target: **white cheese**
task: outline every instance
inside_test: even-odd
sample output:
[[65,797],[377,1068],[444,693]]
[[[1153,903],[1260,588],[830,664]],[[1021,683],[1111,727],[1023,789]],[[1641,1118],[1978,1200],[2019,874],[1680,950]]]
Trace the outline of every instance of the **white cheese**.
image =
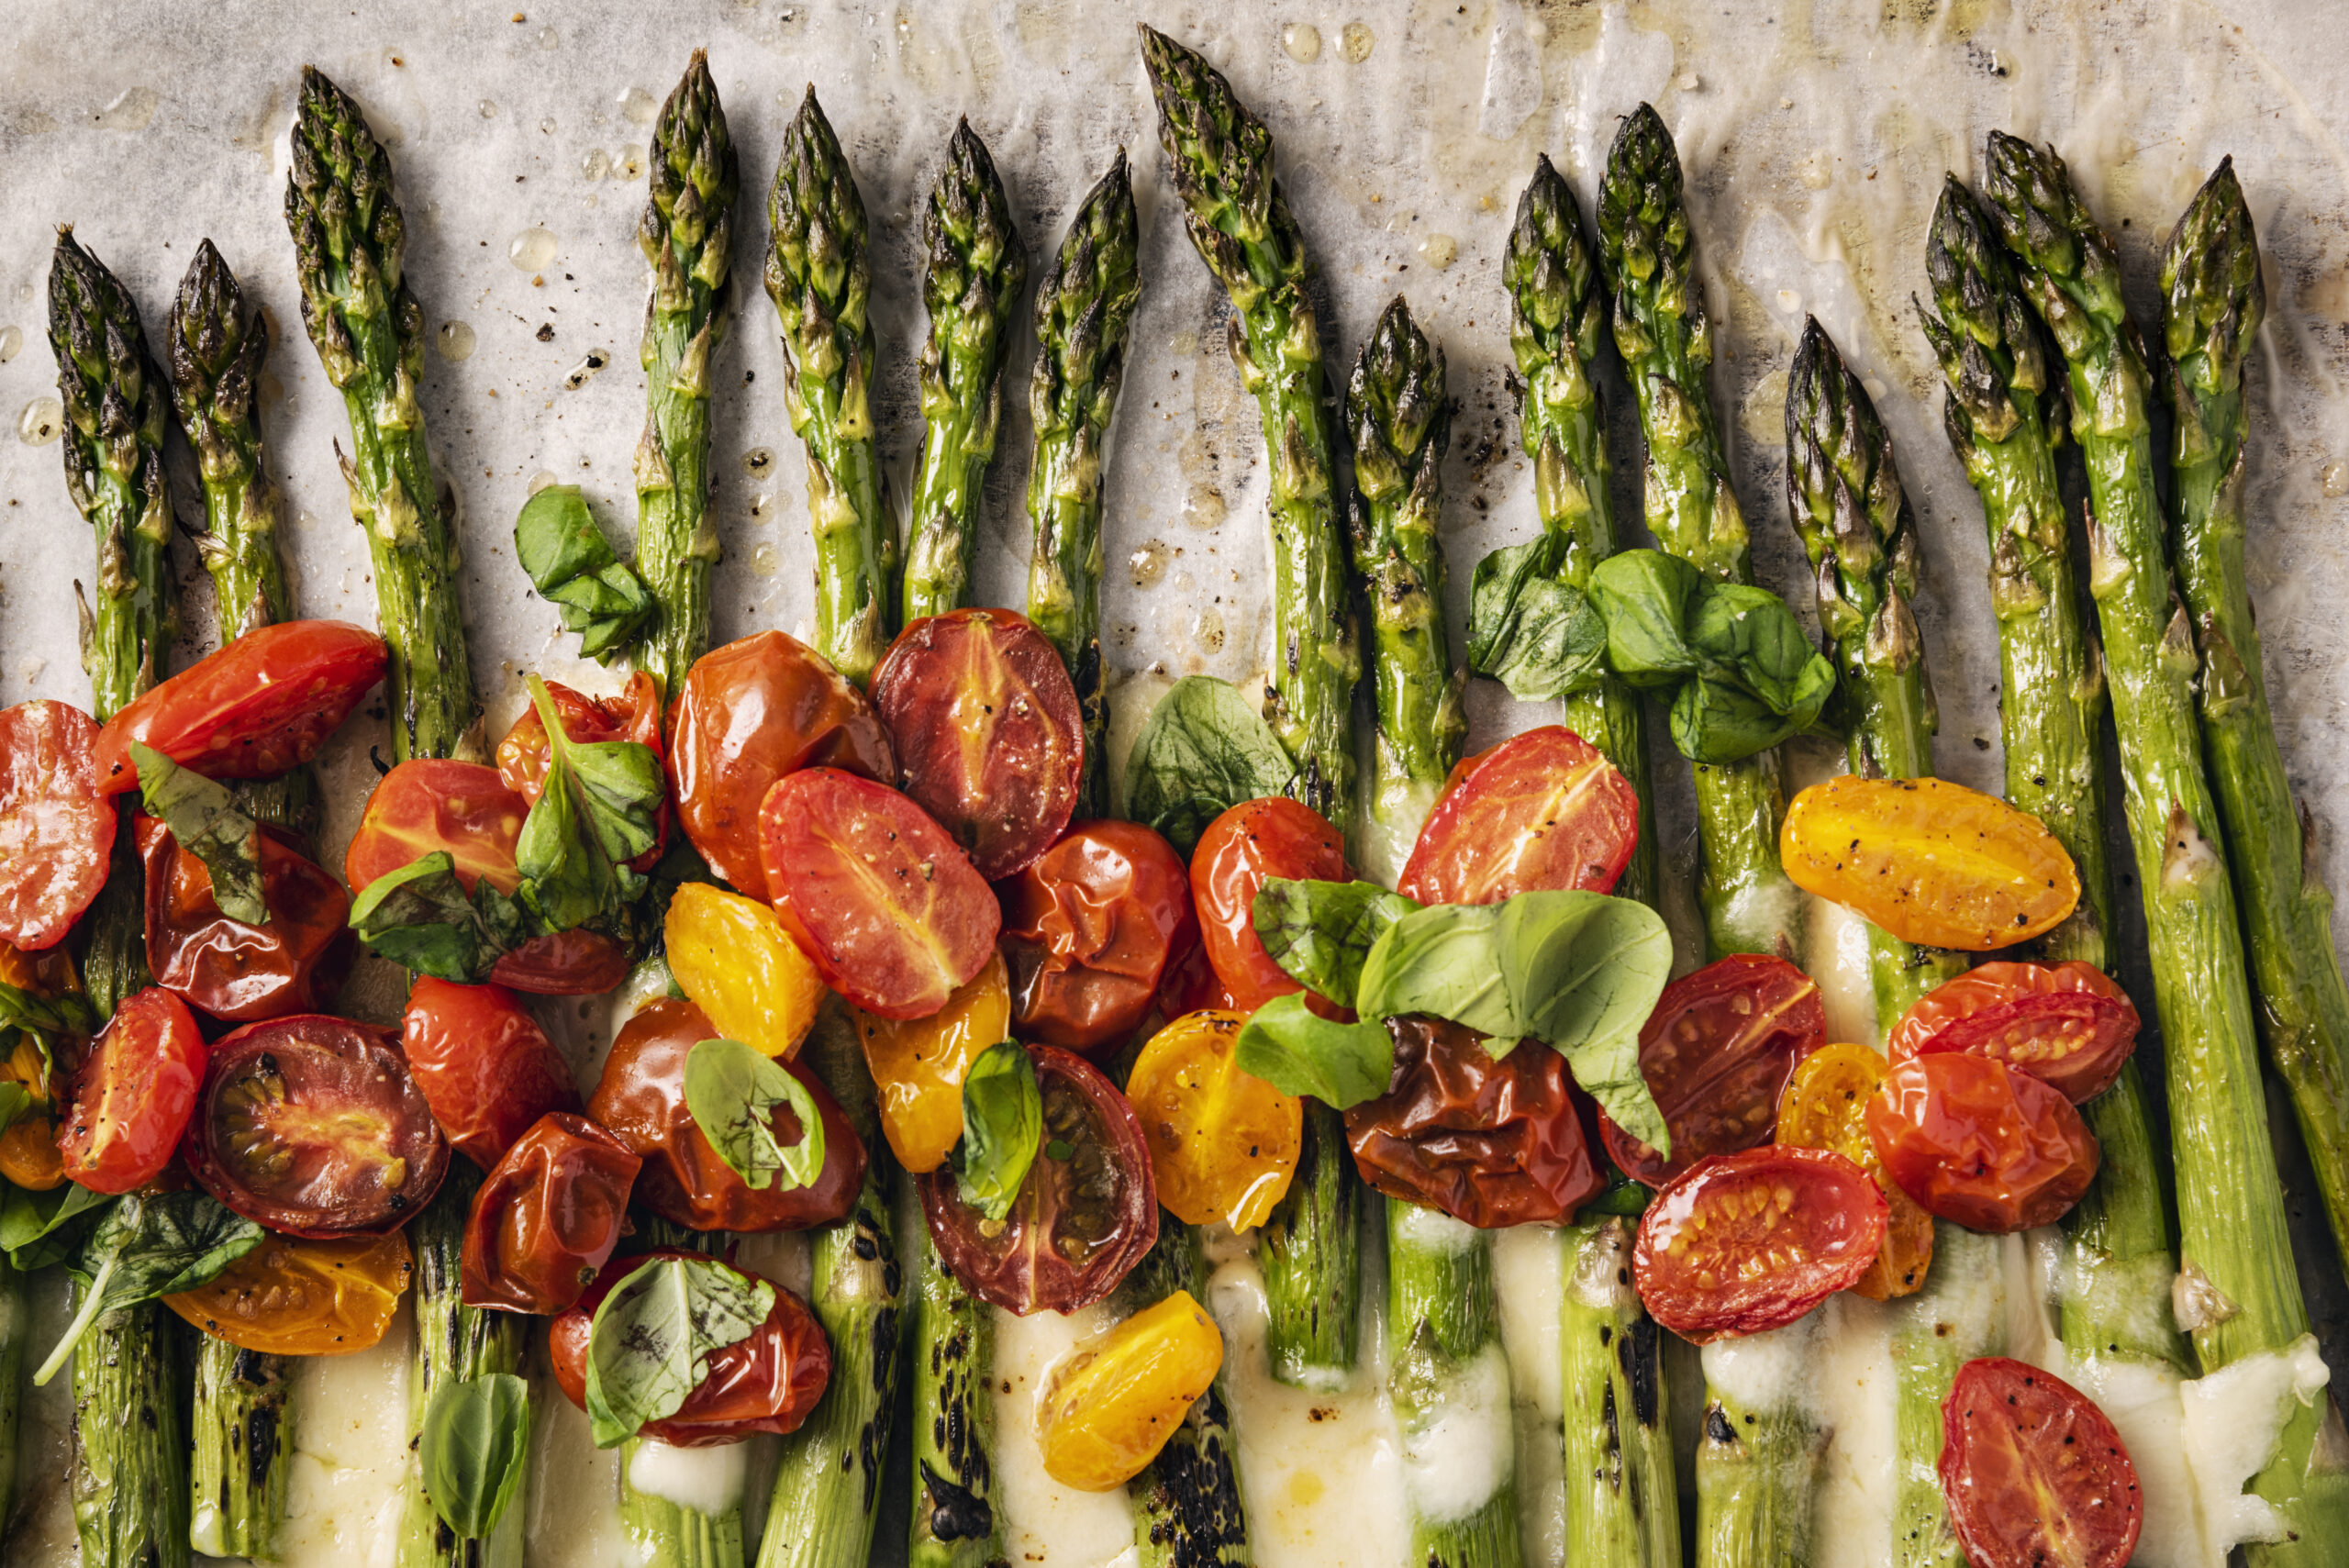
[[1822,1350],[1822,1314],[1817,1310],[1782,1328],[1760,1333],[1717,1340],[1702,1347],[1701,1359],[1707,1385],[1729,1402],[1753,1413],[1787,1408],[1809,1410],[1812,1370]]
[[2313,1335],[2304,1334],[2286,1347],[2248,1356],[2182,1386],[2185,1449],[2199,1492],[2206,1526],[2221,1543],[2281,1540],[2287,1524],[2268,1502],[2243,1492],[2244,1484],[2265,1466],[2293,1411],[2319,1398],[2330,1377]]
[[[2137,1470],[2144,1511],[2139,1543],[2132,1563],[2138,1568],[2223,1568],[2227,1549],[2210,1540],[2202,1515],[2202,1498],[2188,1462],[2179,1375],[2165,1364],[2122,1361],[2108,1357],[2048,1367],[2096,1403],[2114,1425]],[[2050,1361],[2065,1361],[2060,1343]]]
[[1517,1439],[1516,1484],[1524,1556],[1532,1568],[1560,1568],[1564,1560],[1566,1494],[1563,1467],[1563,1313],[1564,1303],[1565,1240],[1561,1232],[1542,1226],[1522,1225],[1492,1232],[1492,1257],[1503,1342],[1509,1363]]
[[532,1562],[562,1563],[566,1568],[643,1568],[649,1556],[626,1528],[620,1510],[621,1450],[595,1448],[587,1418],[562,1393],[541,1351],[532,1355],[531,1396],[533,1408],[532,1461],[529,1477],[527,1552]]
[[995,1467],[1009,1560],[1036,1568],[1097,1568],[1130,1559],[1134,1552],[1132,1518],[1125,1487],[1095,1493],[1069,1488],[1045,1472],[1037,1429],[1038,1399],[1053,1366],[1081,1341],[1116,1321],[1107,1308],[1096,1307],[1067,1316],[1044,1311],[1024,1318],[995,1309],[995,1362],[993,1378],[997,1440]]
[[1816,1315],[1819,1324],[1808,1363],[1810,1404],[1827,1439],[1814,1514],[1814,1551],[1817,1568],[1872,1568],[1885,1561],[1890,1545],[1896,1489],[1896,1378],[1891,1351],[1892,1307],[1847,1293],[1831,1297]]
[[1454,1372],[1431,1420],[1403,1433],[1403,1464],[1412,1505],[1421,1518],[1439,1523],[1467,1518],[1480,1508],[1511,1478],[1515,1446],[1508,1366],[1502,1350],[1496,1344]]
[[387,1568],[394,1561],[405,1502],[409,1385],[414,1340],[412,1313],[404,1305],[377,1346],[342,1356],[290,1358],[287,1363],[294,1448],[288,1473],[287,1517],[279,1539],[278,1562],[292,1568]]
[[751,1444],[746,1441],[700,1448],[681,1448],[646,1438],[636,1444],[626,1471],[628,1484],[637,1491],[714,1516],[741,1506],[748,1473]]

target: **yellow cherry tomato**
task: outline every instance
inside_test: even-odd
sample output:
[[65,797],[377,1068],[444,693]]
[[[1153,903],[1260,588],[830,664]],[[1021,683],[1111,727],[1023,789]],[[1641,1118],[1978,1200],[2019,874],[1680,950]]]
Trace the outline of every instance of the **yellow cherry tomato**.
[[895,1021],[860,1013],[857,1017],[867,1062],[878,1090],[882,1127],[892,1150],[906,1170],[919,1174],[941,1165],[963,1132],[962,1084],[970,1066],[979,1054],[1009,1036],[1010,1006],[1007,966],[999,951],[991,953],[979,973],[954,992],[940,1012],[920,1019]]
[[414,1259],[405,1235],[395,1231],[384,1236],[308,1240],[273,1235],[205,1286],[161,1298],[171,1310],[203,1331],[245,1350],[285,1355],[334,1355],[366,1350],[380,1341],[411,1281]]
[[772,906],[707,884],[688,883],[678,887],[664,921],[664,938],[671,972],[678,986],[724,1037],[739,1040],[771,1057],[790,1057],[810,1028],[826,992],[816,968],[785,929]]
[[1191,1295],[1180,1291],[1081,1343],[1051,1373],[1038,1406],[1038,1435],[1045,1470],[1063,1485],[1084,1491],[1108,1491],[1128,1482],[1157,1455],[1193,1402],[1208,1390],[1222,1363],[1223,1341],[1217,1327]]
[[1933,1254],[1932,1218],[1888,1177],[1866,1129],[1865,1112],[1885,1077],[1886,1062],[1875,1050],[1863,1045],[1840,1043],[1824,1046],[1797,1065],[1781,1096],[1776,1140],[1779,1144],[1830,1151],[1846,1156],[1869,1173],[1889,1201],[1890,1217],[1882,1248],[1867,1273],[1851,1288],[1871,1299],[1883,1301],[1914,1293],[1922,1285]]
[[2081,895],[2076,870],[2060,842],[2037,818],[1987,795],[1936,779],[1871,779],[1844,775],[1802,791],[1787,812],[1781,836],[1781,861],[1789,878],[1809,892],[1853,908],[1892,935],[1913,943],[1978,951],[2006,947],[2041,936],[2070,915]]
[[[16,1030],[13,1047],[0,1062],[0,1082],[24,1084],[33,1103],[0,1134],[0,1177],[27,1191],[51,1191],[66,1179],[55,1139],[54,1104],[56,1089],[40,1046],[29,1033]],[[63,945],[32,953],[0,941],[0,982],[45,999],[83,992],[71,955]]]
[[1128,1077],[1127,1096],[1141,1121],[1162,1206],[1188,1224],[1222,1220],[1237,1231],[1262,1225],[1288,1189],[1300,1151],[1302,1102],[1237,1067],[1235,1046],[1245,1020],[1238,1012],[1199,1011],[1178,1018],[1156,1033],[1139,1053]]

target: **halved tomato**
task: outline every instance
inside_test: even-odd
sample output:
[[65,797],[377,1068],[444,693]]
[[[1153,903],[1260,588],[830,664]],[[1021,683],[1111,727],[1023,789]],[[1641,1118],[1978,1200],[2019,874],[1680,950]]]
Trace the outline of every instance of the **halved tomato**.
[[878,1097],[882,1129],[903,1169],[918,1175],[943,1164],[963,1131],[962,1084],[979,1054],[1010,1036],[1010,1005],[1006,966],[999,953],[990,956],[977,976],[958,989],[940,1011],[920,1019],[891,1020],[859,1012],[854,1018]]
[[1053,1366],[1036,1400],[1038,1444],[1046,1473],[1063,1485],[1083,1491],[1104,1492],[1123,1485],[1149,1464],[1180,1428],[1186,1410],[1211,1387],[1223,1362],[1224,1347],[1219,1328],[1189,1292],[1179,1290],[1081,1342]]
[[100,728],[86,713],[63,703],[35,700],[0,711],[0,940],[22,950],[48,949],[61,940],[106,880],[117,831],[117,813],[110,798],[98,793],[95,755]]
[[206,1073],[206,1051],[197,1025],[184,1003],[168,990],[151,985],[124,1000],[87,1051],[75,1080],[71,1104],[58,1127],[57,1142],[66,1175],[83,1186],[107,1194],[125,1193],[154,1180],[170,1160],[198,1104],[198,1084]]
[[326,1240],[296,1240],[273,1234],[203,1287],[161,1298],[169,1309],[206,1334],[250,1351],[267,1354],[313,1356],[350,1353],[373,1347],[382,1340],[413,1276],[413,1255],[403,1231]]
[[[650,674],[639,672],[631,675],[625,694],[617,697],[593,698],[552,680],[543,683],[569,741],[582,745],[623,740],[648,746],[657,760],[665,754],[660,685]],[[538,801],[552,758],[545,728],[535,704],[527,706],[495,748],[496,765],[501,779],[532,806]],[[655,844],[629,863],[638,872],[647,872],[661,859],[667,832],[668,806],[665,797],[655,816]]]
[[1987,1056],[1935,1052],[1894,1063],[1866,1113],[1869,1134],[1893,1179],[1927,1211],[1976,1231],[2003,1234],[2052,1223],[2076,1204],[2096,1175],[2101,1150],[2068,1100],[2042,1081]]
[[624,1230],[629,1193],[643,1162],[610,1131],[574,1113],[552,1112],[540,1118],[509,1149],[473,1195],[465,1224],[462,1260],[462,1297],[468,1307],[546,1316],[565,1310],[576,1301],[609,1259]]
[[2092,965],[2076,960],[2051,967],[2027,962],[1987,962],[1937,987],[1912,1006],[1888,1034],[1887,1051],[1896,1061],[1928,1053],[1954,1051],[1994,1057],[2054,1086],[2076,1106],[2104,1092],[2119,1074],[2133,1046],[2142,1023],[2133,1004],[2120,985]]
[[418,975],[412,985],[401,1024],[402,1049],[414,1083],[453,1147],[485,1171],[493,1169],[527,1130],[550,1112],[577,1112],[581,1105],[570,1066],[530,1013],[508,988],[496,984],[469,985]]
[[1888,1209],[1871,1176],[1840,1153],[1803,1148],[1767,1147],[1705,1159],[1660,1191],[1641,1217],[1633,1254],[1633,1278],[1639,1295],[1658,1324],[1694,1342],[1760,1332],[1792,1323],[1835,1292],[1852,1286],[1865,1273],[1882,1244]]
[[296,848],[292,835],[264,825],[259,837],[263,902],[270,917],[264,925],[249,925],[225,916],[215,898],[210,873],[200,859],[182,848],[162,821],[140,814],[134,823],[146,881],[145,932],[149,959],[156,982],[214,1018],[245,1022],[330,1006],[350,968],[355,944],[346,923],[351,901],[341,884]]
[[1960,1368],[1943,1404],[1943,1444],[1937,1472],[1952,1523],[1968,1562],[1977,1568],[2122,1568],[2134,1555],[2143,1524],[2143,1501],[2134,1464],[2114,1425],[2094,1403],[2059,1377],[2020,1361],[2001,1357],[1973,1360]]
[[1105,820],[1077,824],[1030,866],[997,888],[1005,915],[1002,944],[1010,966],[1019,1038],[1083,1051],[1125,1040],[1148,1018],[1171,963],[1197,945],[1198,933],[1185,862],[1162,835],[1136,823]]
[[1301,1151],[1303,1103],[1237,1066],[1234,1047],[1246,1020],[1233,1012],[1201,1011],[1178,1018],[1155,1033],[1134,1059],[1125,1091],[1144,1132],[1160,1202],[1179,1219],[1193,1225],[1221,1221],[1239,1232],[1262,1225],[1289,1189]]
[[1889,1206],[1885,1243],[1872,1266],[1851,1288],[1872,1300],[1884,1301],[1912,1294],[1922,1286],[1933,1255],[1933,1219],[1891,1179],[1867,1132],[1866,1111],[1884,1078],[1887,1063],[1870,1046],[1835,1042],[1810,1054],[1796,1066],[1780,1100],[1776,1136],[1779,1144],[1832,1151],[1853,1161],[1876,1179]]
[[1423,904],[1492,904],[1525,891],[1609,891],[1637,846],[1639,802],[1634,787],[1596,748],[1564,727],[1549,726],[1524,732],[1458,764],[1423,827],[1397,884],[1398,891]]
[[1228,997],[1230,1010],[1249,1015],[1268,1001],[1303,988],[1268,955],[1253,927],[1253,901],[1267,879],[1350,881],[1341,835],[1309,807],[1281,796],[1243,802],[1220,814],[1200,837],[1188,867],[1192,895],[1207,958]]
[[663,920],[663,943],[674,985],[707,1014],[721,1036],[743,1041],[771,1057],[793,1055],[814,1022],[827,993],[813,963],[784,928],[774,906],[708,884],[688,882],[677,886]]

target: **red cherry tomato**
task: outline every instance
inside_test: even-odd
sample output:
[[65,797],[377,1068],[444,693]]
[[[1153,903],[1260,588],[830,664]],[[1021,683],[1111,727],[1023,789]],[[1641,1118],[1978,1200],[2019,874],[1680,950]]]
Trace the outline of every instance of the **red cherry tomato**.
[[1869,1135],[1893,1180],[1927,1211],[1977,1231],[2003,1234],[2052,1223],[2074,1206],[2095,1178],[2100,1149],[2068,1100],[2043,1082],[1988,1056],[1934,1052],[1893,1064],[1865,1114]]
[[194,1017],[177,995],[151,985],[120,1003],[112,1019],[91,1045],[74,1081],[71,1104],[60,1122],[56,1139],[66,1175],[86,1188],[107,1194],[125,1193],[152,1182],[168,1163],[194,1114],[206,1065],[206,1049]]
[[116,807],[96,788],[95,751],[100,728],[87,714],[62,703],[36,700],[0,711],[0,940],[21,950],[47,949],[60,941],[106,882],[117,830]]
[[111,795],[138,788],[139,779],[128,748],[137,740],[211,780],[275,778],[309,760],[385,672],[388,649],[382,636],[340,620],[280,622],[250,631],[139,696],[105,724],[95,747],[99,789]]
[[869,1013],[891,1019],[923,1018],[942,1007],[954,990],[974,976],[993,951],[1002,918],[997,901],[960,848],[911,799],[884,785],[832,769],[816,767],[785,776],[771,790],[760,817],[765,878],[780,919],[830,988]]
[[1042,1100],[1043,1140],[1007,1219],[996,1224],[963,1200],[951,1164],[919,1177],[927,1225],[944,1262],[958,1279],[984,1300],[1024,1317],[1046,1309],[1068,1314],[1105,1299],[1157,1240],[1159,1208],[1151,1160],[1139,1119],[1121,1094],[1084,1059],[1054,1047],[1031,1047]]
[[1070,820],[1079,795],[1084,763],[1082,715],[1072,682],[1053,645],[1027,618],[1005,609],[968,608],[918,619],[898,635],[873,676],[871,691],[897,753],[901,787],[965,849],[983,878],[995,882],[1020,872],[1058,840]]
[[1633,1277],[1638,1293],[1657,1323],[1697,1343],[1784,1327],[1865,1275],[1884,1241],[1889,1206],[1872,1177],[1848,1158],[1831,1151],[1773,1145],[1708,1158],[1662,1188],[1642,1215],[1633,1252]]
[[226,1207],[280,1233],[310,1239],[389,1230],[413,1216],[439,1187],[450,1151],[390,1032],[324,1015],[303,1015],[245,1026],[214,1044],[183,1150],[195,1182]]
[[485,1170],[494,1167],[527,1129],[549,1113],[578,1111],[582,1106],[569,1065],[517,996],[502,984],[466,985],[421,975],[413,984],[402,1021],[402,1047],[412,1078],[453,1147]]
[[[626,693],[618,697],[591,698],[556,682],[544,683],[569,741],[582,745],[623,740],[648,746],[657,761],[664,755],[660,685],[651,675],[639,672],[631,675]],[[500,778],[532,806],[538,801],[552,755],[535,704],[526,707],[497,746],[495,756]],[[648,871],[661,859],[667,830],[668,807],[664,799],[657,814],[655,844],[629,863],[639,872]]]
[[1423,904],[1491,904],[1525,891],[1609,891],[1631,857],[1637,844],[1639,805],[1636,790],[1597,749],[1567,728],[1551,725],[1520,734],[1458,765],[1424,826],[1397,884],[1399,892]]
[[464,1230],[461,1268],[462,1301],[470,1307],[544,1316],[567,1310],[595,1279],[621,1238],[629,1195],[642,1161],[614,1135],[580,1115],[553,1111],[538,1121],[507,1152],[473,1195]]
[[2050,1084],[2079,1106],[2109,1088],[2129,1057],[2140,1028],[2139,1015],[2123,990],[2096,967],[2076,960],[2052,967],[2024,962],[1987,962],[1939,986],[1914,1004],[1889,1033],[1887,1051],[1896,1061],[1920,1054],[1953,1051],[1994,1057]]
[[[823,1331],[804,1300],[778,1285],[767,1318],[750,1337],[712,1354],[703,1379],[672,1417],[645,1424],[640,1434],[675,1447],[694,1448],[726,1444],[756,1433],[785,1434],[796,1429],[819,1401],[831,1372],[830,1348]],[[610,1292],[639,1268],[656,1259],[703,1256],[677,1249],[625,1257],[607,1266],[575,1305],[554,1318],[549,1329],[549,1353],[559,1385],[574,1406],[584,1410],[586,1358],[594,1312]]]
[[2113,1424],[2095,1404],[2060,1378],[2028,1363],[2006,1358],[1983,1358],[1961,1366],[1943,1404],[1943,1443],[1938,1474],[1950,1518],[1967,1561],[1976,1568],[2124,1568],[2135,1551],[2143,1522],[2143,1497],[2133,1462]]
[[1017,1033],[1021,1039],[1085,1051],[1126,1039],[1147,1018],[1171,963],[1197,948],[1198,934],[1185,862],[1164,838],[1146,827],[1119,820],[1080,823],[1027,869],[998,888],[1004,914],[1002,942],[1009,968]]
[[260,841],[263,902],[271,917],[263,925],[248,925],[226,917],[216,901],[209,872],[197,857],[181,848],[163,822],[142,815],[136,819],[136,836],[145,873],[147,955],[157,982],[213,1018],[247,1022],[330,1006],[350,968],[354,943],[346,923],[351,900],[340,883],[294,847],[288,835],[264,826]]
[[758,817],[763,799],[777,779],[805,767],[832,767],[893,784],[897,776],[896,760],[882,723],[867,696],[815,651],[780,632],[765,630],[705,654],[690,670],[670,714],[668,770],[681,825],[697,851],[717,873],[747,896],[773,901],[761,859]]
[[1671,1143],[1669,1159],[1601,1116],[1602,1134],[1609,1154],[1624,1173],[1653,1188],[1665,1184],[1709,1155],[1732,1153],[1771,1141],[1778,1102],[1795,1065],[1824,1043],[1825,1010],[1818,985],[1792,964],[1776,957],[1741,953],[1720,961],[1667,985],[1641,1036],[1642,1073],[1666,1123]]
[[1237,805],[1220,815],[1201,836],[1189,863],[1191,888],[1207,956],[1234,1010],[1250,1014],[1271,999],[1303,989],[1266,952],[1252,925],[1252,903],[1266,879],[1349,881],[1341,836],[1309,807],[1282,797],[1267,797]]

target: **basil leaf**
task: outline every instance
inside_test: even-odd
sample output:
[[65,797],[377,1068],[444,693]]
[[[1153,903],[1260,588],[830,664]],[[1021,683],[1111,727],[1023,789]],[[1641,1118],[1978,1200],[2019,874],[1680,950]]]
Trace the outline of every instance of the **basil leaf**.
[[47,1191],[35,1192],[7,1184],[0,1195],[0,1251],[6,1251],[11,1266],[27,1273],[66,1260],[77,1248],[83,1225],[95,1212],[113,1203],[113,1198],[69,1181]]
[[13,1081],[0,1082],[0,1131],[5,1131],[33,1106],[33,1097],[28,1088],[23,1084]]
[[1531,1030],[1505,983],[1497,959],[1497,930],[1502,906],[1444,906],[1425,908],[1405,916],[1377,939],[1364,963],[1355,1008],[1365,1019],[1422,1014],[1448,1019],[1483,1033],[1501,1047],[1497,1056]]
[[214,898],[225,917],[248,925],[264,925],[270,917],[263,896],[259,826],[238,807],[229,789],[173,762],[168,756],[135,740],[129,743],[147,812],[162,821],[175,840],[205,865],[211,878]]
[[419,1430],[419,1458],[425,1492],[434,1513],[461,1540],[483,1540],[490,1536],[518,1491],[527,1464],[532,1418],[527,1382],[514,1374],[495,1373],[443,1381],[435,1391]]
[[76,1316],[33,1379],[44,1385],[62,1365],[90,1325],[104,1312],[199,1287],[261,1244],[268,1233],[258,1224],[233,1213],[201,1190],[150,1195],[135,1192],[123,1196],[88,1235],[71,1270],[86,1285]]
[[456,875],[451,853],[438,850],[373,881],[354,898],[347,922],[368,950],[403,967],[452,982],[476,984],[486,980],[500,955],[535,936],[524,911],[483,878],[469,896]]
[[1009,1212],[1042,1143],[1043,1122],[1040,1090],[1032,1059],[1019,1042],[1007,1040],[986,1049],[972,1064],[962,1083],[963,1133],[957,1151],[958,1190],[962,1198],[991,1220],[1002,1220]]
[[1225,810],[1244,801],[1283,794],[1296,774],[1294,765],[1269,725],[1233,686],[1208,676],[1189,676],[1176,682],[1151,712],[1134,743],[1125,775],[1126,815],[1163,834],[1187,857],[1206,827]]
[[[754,1189],[787,1191],[811,1185],[820,1174],[825,1162],[825,1135],[819,1109],[807,1087],[783,1065],[743,1042],[727,1038],[698,1041],[688,1053],[684,1074],[684,1096],[695,1123],[725,1163]],[[777,1141],[772,1118],[776,1106],[787,1106],[799,1123],[800,1137],[787,1146]]]
[[1647,1187],[1616,1171],[1610,1171],[1610,1182],[1598,1195],[1583,1205],[1579,1213],[1634,1217],[1643,1213],[1653,1195]]
[[1764,701],[1735,683],[1701,677],[1685,683],[1674,698],[1670,712],[1671,733],[1675,748],[1693,762],[1719,764],[1740,761],[1780,743],[1799,732],[1802,727],[1773,712]]
[[658,812],[664,799],[665,780],[661,761],[649,746],[638,742],[621,740],[589,743],[565,742],[566,758],[587,819],[608,860],[621,865],[650,851],[658,840]]
[[1608,623],[1583,593],[1552,576],[1554,550],[1547,538],[1494,551],[1478,563],[1473,573],[1467,652],[1471,671],[1497,679],[1515,695],[1525,700],[1555,699],[1593,685],[1607,673]]
[[1564,1055],[1577,1083],[1618,1125],[1661,1151],[1669,1151],[1668,1133],[1640,1067],[1640,1034],[1670,977],[1673,952],[1670,934],[1660,915],[1639,902],[1585,891],[1567,890],[1522,893],[1500,905],[1495,944],[1501,974],[1532,1033]]
[[1656,550],[1623,550],[1597,564],[1590,576],[1589,595],[1607,625],[1609,662],[1618,675],[1640,689],[1670,689],[1699,670],[1702,660],[1683,636],[1691,600],[1702,592],[1706,581],[1697,568]]
[[1367,882],[1302,881],[1268,877],[1251,906],[1253,929],[1273,960],[1290,976],[1317,994],[1348,1007],[1353,1006],[1364,962],[1372,946],[1391,924],[1419,907],[1415,902]]
[[765,1318],[775,1302],[774,1286],[710,1259],[663,1257],[633,1271],[599,1305],[591,1320],[584,1378],[584,1398],[596,1446],[609,1449],[637,1433],[645,1424],[673,1416],[707,1374],[712,1355],[750,1337]]
[[1311,1013],[1302,993],[1290,993],[1265,1003],[1250,1017],[1234,1045],[1234,1064],[1289,1095],[1314,1097],[1339,1110],[1384,1095],[1393,1075],[1394,1042],[1383,1022],[1374,1019],[1341,1024]]
[[1812,646],[1798,618],[1783,599],[1763,588],[1733,584],[1714,584],[1694,606],[1687,628],[1688,642],[1709,662],[1726,669],[1775,713],[1805,729],[1816,720],[1836,684],[1831,664]]
[[550,764],[539,796],[523,826],[515,855],[524,881],[517,895],[550,932],[614,924],[644,885],[624,863],[653,847],[665,783],[660,762],[648,747],[629,740],[584,744],[570,741],[542,680],[528,677],[532,701],[550,744]]
[[634,570],[615,554],[576,485],[549,485],[529,498],[515,519],[516,555],[540,596],[557,606],[562,628],[581,635],[583,654],[609,665],[651,622],[657,605]]
[[[85,995],[68,993],[53,996],[45,996],[0,982],[0,1027],[15,1027],[40,1036],[95,1033],[97,1026],[95,1011]],[[45,1054],[49,1047],[45,1038],[41,1042]]]

